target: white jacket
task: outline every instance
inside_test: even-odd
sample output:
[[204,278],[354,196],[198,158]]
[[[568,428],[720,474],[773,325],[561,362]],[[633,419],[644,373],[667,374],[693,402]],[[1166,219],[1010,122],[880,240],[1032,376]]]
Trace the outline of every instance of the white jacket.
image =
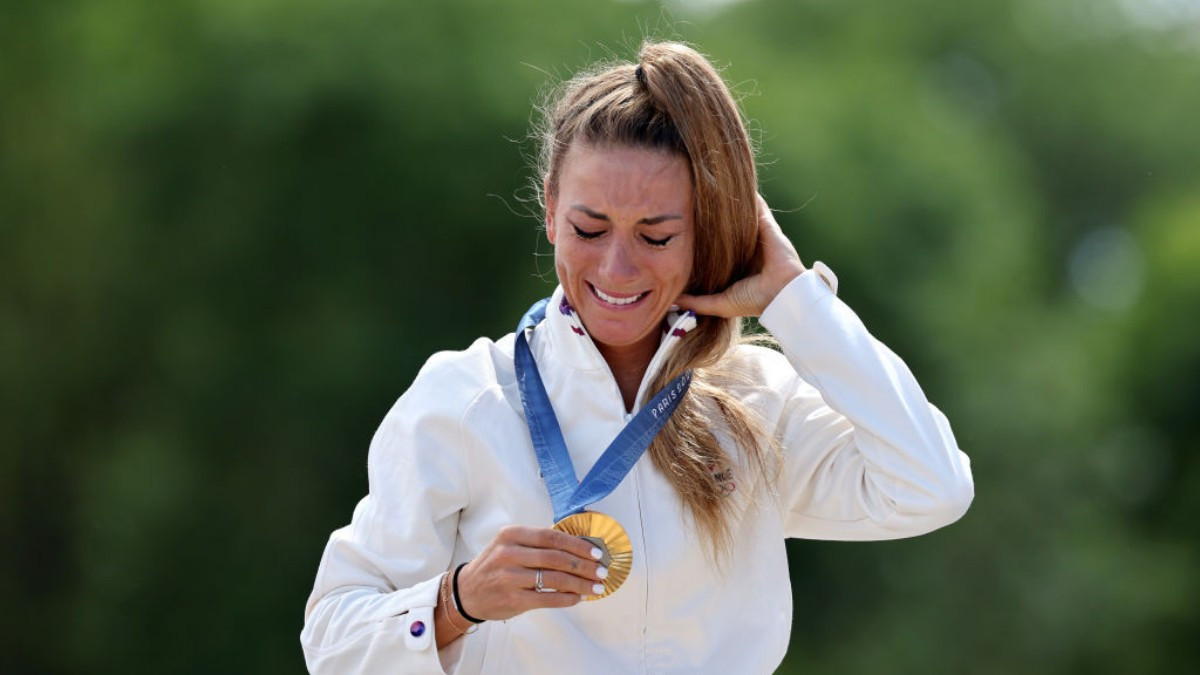
[[[959,519],[974,497],[968,457],[958,450],[945,416],[929,404],[904,362],[868,333],[856,316],[811,269],[786,287],[760,317],[784,351],[742,346],[737,355],[754,385],[744,388],[743,399],[783,444],[784,462],[776,487],[743,510],[735,527],[736,549],[720,570],[709,563],[705,547],[671,487],[645,455],[613,493],[591,507],[615,518],[627,530],[634,547],[633,571],[613,595],[565,609],[538,609],[505,621],[490,621],[438,652],[432,614],[442,573],[477,555],[505,524],[550,527],[554,517],[526,427],[514,375],[512,334],[496,342],[481,338],[465,351],[433,355],[381,424],[369,449],[369,495],[357,505],[350,525],[331,534],[308,605],[301,640],[311,673],[347,675],[386,673],[771,673],[783,659],[790,633],[792,602],[784,537],[850,540],[889,539],[923,534]],[[582,477],[629,418],[610,370],[575,315],[563,307],[560,287],[530,342],[578,475]],[[642,388],[695,319],[676,316],[647,372]],[[736,465],[712,469],[732,499],[747,494],[747,475]],[[419,620],[428,628],[416,638],[409,627]]]

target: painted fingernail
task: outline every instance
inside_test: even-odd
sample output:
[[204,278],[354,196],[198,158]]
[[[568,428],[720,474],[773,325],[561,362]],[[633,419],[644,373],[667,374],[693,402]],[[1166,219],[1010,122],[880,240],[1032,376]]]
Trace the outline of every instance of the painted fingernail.
[[597,570],[596,575],[600,580],[606,579],[608,575],[608,571],[606,567],[600,566]]
[[602,558],[602,553],[601,549],[597,547],[592,547],[591,554],[594,559],[598,560]]
[[604,593],[604,588],[603,584],[594,584],[592,588],[593,593],[597,595]]

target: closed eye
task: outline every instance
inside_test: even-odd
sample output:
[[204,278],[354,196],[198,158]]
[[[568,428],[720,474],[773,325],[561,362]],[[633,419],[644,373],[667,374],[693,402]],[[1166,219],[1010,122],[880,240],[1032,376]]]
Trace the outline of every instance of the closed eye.
[[660,247],[666,246],[669,241],[673,238],[673,235],[660,239],[655,239],[645,235],[643,235],[643,239],[649,244],[653,246]]
[[576,224],[572,223],[575,234],[579,237],[586,240],[594,239],[602,235],[604,232],[603,230],[597,231],[587,231],[582,229]]

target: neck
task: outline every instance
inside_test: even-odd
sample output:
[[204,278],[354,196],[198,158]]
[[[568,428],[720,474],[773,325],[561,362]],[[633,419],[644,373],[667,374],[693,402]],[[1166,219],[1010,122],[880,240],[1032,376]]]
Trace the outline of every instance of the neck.
[[596,346],[607,363],[616,381],[627,413],[632,411],[639,388],[646,371],[659,345],[658,335],[653,333],[644,339],[632,345],[614,346],[597,343]]

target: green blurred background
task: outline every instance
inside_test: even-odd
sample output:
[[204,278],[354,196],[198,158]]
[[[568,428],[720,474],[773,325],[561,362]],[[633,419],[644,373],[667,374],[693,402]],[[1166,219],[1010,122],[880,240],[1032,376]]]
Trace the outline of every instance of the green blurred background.
[[689,39],[726,69],[762,147],[762,189],[804,258],[826,260],[841,276],[842,294],[877,335],[908,361],[972,458],[978,491],[972,510],[955,526],[912,541],[865,544],[790,542],[796,613],[785,673],[1176,673],[1200,669],[1200,423],[1200,3],[1187,0],[751,0],[731,2],[268,0],[7,0],[0,4],[0,529],[0,671],[7,673],[303,673],[298,631],[323,544],[366,490],[365,449],[378,422],[430,353],[508,332],[528,302],[549,292],[552,268],[529,189],[529,119],[540,90],[594,59],[631,55],[643,35]]

